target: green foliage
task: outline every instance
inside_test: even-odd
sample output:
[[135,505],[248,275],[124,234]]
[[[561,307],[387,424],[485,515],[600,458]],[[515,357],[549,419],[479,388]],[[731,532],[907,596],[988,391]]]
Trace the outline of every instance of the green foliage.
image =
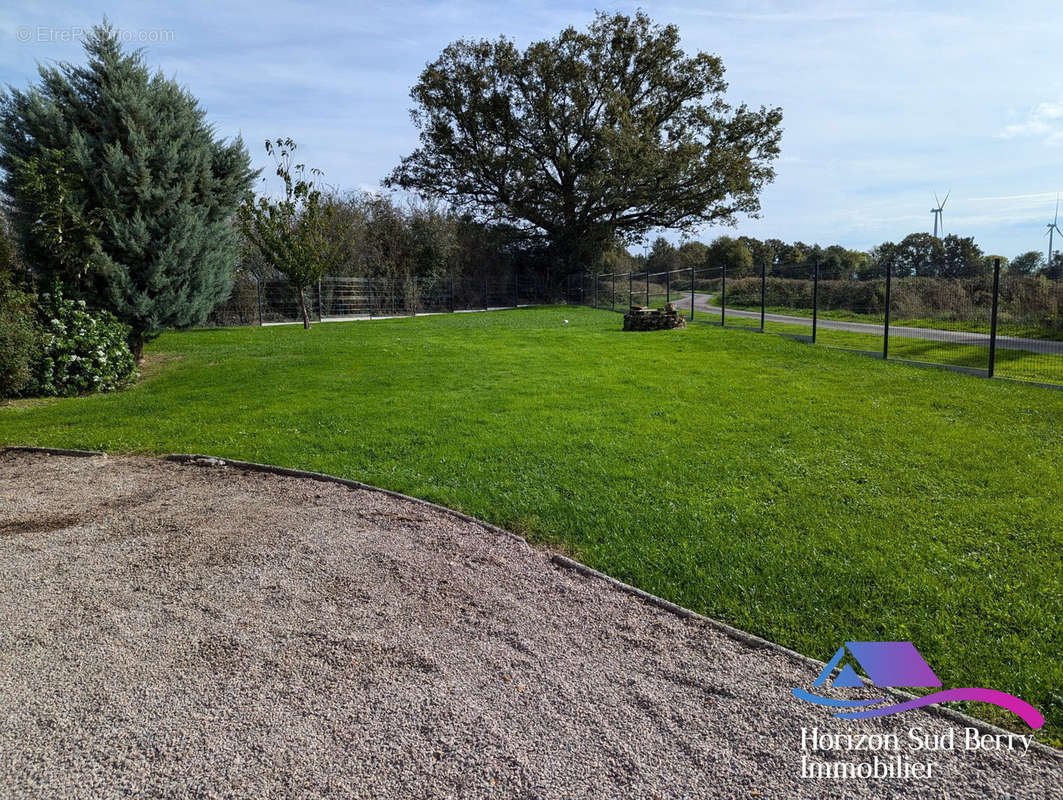
[[1063,253],[1057,252],[1052,252],[1051,262],[1046,264],[1043,269],[1044,276],[1053,280],[1057,280],[1063,277]]
[[687,241],[682,243],[678,249],[682,268],[700,268],[706,265],[708,259],[709,247],[698,241]]
[[123,53],[117,33],[105,23],[86,39],[87,64],[40,67],[40,84],[23,91],[11,89],[0,98],[0,167],[5,172],[1,188],[12,199],[12,218],[30,263],[46,280],[61,279],[69,292],[95,308],[108,308],[131,327],[131,341],[138,354],[142,341],[165,328],[197,325],[229,290],[238,253],[230,219],[253,177],[242,141],[217,142],[196,99],[175,82],[147,69],[139,52]]
[[679,269],[684,266],[680,255],[677,249],[663,237],[659,237],[654,240],[646,260],[645,268],[652,272],[661,272]]
[[[819,286],[819,308],[824,309],[855,309],[875,313],[884,309],[885,293],[884,281],[845,281],[821,280]],[[783,279],[770,277],[766,279],[765,292],[766,305],[780,308],[811,309],[813,305],[813,282],[808,280]],[[749,277],[727,282],[727,303],[736,307],[746,306],[759,308],[761,300],[761,279]]]
[[100,228],[100,213],[86,207],[84,184],[68,151],[44,147],[27,158],[11,157],[10,189],[23,209],[33,209],[25,234],[27,250],[33,263],[53,266],[52,277],[77,285],[85,279],[89,271],[93,253],[101,246],[96,235]]
[[902,277],[949,278],[970,278],[981,277],[992,273],[992,264],[986,260],[982,251],[971,237],[960,237],[952,234],[940,239],[928,233],[913,233],[904,238],[899,244],[885,242],[873,251],[872,258],[878,268],[876,272],[878,276],[884,276],[887,269],[891,269],[894,276]]
[[41,342],[35,323],[35,310],[32,295],[16,287],[10,273],[0,266],[0,397],[14,397],[33,388],[33,367],[39,358]]
[[622,333],[616,313],[571,307],[316,326],[309,333],[292,327],[247,328],[165,334],[152,347],[170,365],[131,391],[0,410],[0,441],[118,451],[207,453],[336,474],[442,503],[554,545],[627,582],[819,658],[831,656],[843,627],[848,638],[913,640],[948,686],[989,686],[1020,695],[1047,714],[1049,736],[1062,737],[1063,572],[1058,568],[1063,537],[1063,392],[918,368],[695,323],[689,330],[634,336]]
[[743,241],[726,236],[722,236],[713,241],[708,250],[708,266],[714,266],[725,267],[728,278],[747,276],[753,274],[753,257],[751,252]]
[[401,162],[385,183],[444,199],[463,211],[485,219],[503,219],[532,235],[545,237],[567,271],[597,267],[602,253],[612,244],[639,239],[654,228],[690,230],[705,223],[729,222],[738,214],[756,215],[761,187],[775,177],[770,165],[779,153],[781,110],[727,105],[721,59],[703,52],[689,57],[680,48],[677,27],[656,25],[641,11],[633,16],[599,13],[586,32],[569,27],[552,40],[535,42],[522,52],[510,41],[456,41],[425,69],[411,93],[421,146]]
[[38,311],[42,350],[34,367],[34,393],[47,396],[65,396],[114,390],[120,387],[135,374],[135,361],[127,343],[130,328],[108,312],[89,312],[83,300],[65,299],[57,285],[52,292],[41,295]]
[[326,202],[313,180],[322,174],[318,169],[307,169],[304,163],[292,163],[296,144],[291,138],[279,139],[265,142],[266,153],[275,161],[275,172],[283,184],[283,195],[279,200],[263,195],[256,199],[249,194],[239,208],[239,217],[245,236],[258,250],[264,260],[286,276],[298,293],[305,329],[311,328],[304,290],[329,272],[336,261],[335,240],[330,235],[330,220],[334,213],[333,206]]
[[1029,275],[1041,270],[1044,264],[1044,259],[1040,251],[1027,251],[1017,256],[1008,263],[1007,269],[1010,274],[1021,275]]
[[6,216],[0,211],[0,276],[8,275],[16,271],[19,265],[17,250]]

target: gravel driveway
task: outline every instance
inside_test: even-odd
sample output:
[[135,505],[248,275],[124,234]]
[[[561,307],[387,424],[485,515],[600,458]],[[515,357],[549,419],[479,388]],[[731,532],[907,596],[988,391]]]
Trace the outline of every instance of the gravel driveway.
[[592,578],[553,566],[547,553],[417,503],[330,483],[142,458],[76,458],[4,451],[0,464],[0,797],[701,798],[1053,798],[1063,797],[1063,760],[1037,751],[953,751],[912,758],[938,762],[932,779],[835,779],[802,777],[802,759],[868,761],[873,755],[802,751],[802,730],[904,733],[913,726],[963,742],[964,727],[919,711],[888,720],[844,723],[791,697],[792,686],[810,687],[814,672],[784,654],[744,645],[700,621],[679,618]]

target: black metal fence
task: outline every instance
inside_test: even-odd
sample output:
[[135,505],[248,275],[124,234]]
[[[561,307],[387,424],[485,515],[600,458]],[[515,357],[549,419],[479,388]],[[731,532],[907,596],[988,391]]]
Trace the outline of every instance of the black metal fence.
[[775,277],[763,271],[729,276],[725,267],[699,267],[671,271],[570,276],[566,289],[567,301],[623,312],[633,305],[652,306],[674,301],[694,321],[788,336],[821,345],[854,350],[894,360],[943,366],[964,372],[1063,386],[1063,280],[1003,273],[998,260],[988,274],[967,278],[901,277],[884,272],[855,279],[824,279],[816,261],[786,269],[787,277]]
[[[409,316],[420,314],[508,308],[554,301],[542,280],[532,275],[513,274],[482,279],[456,278],[451,276],[402,278],[326,277],[305,289],[303,293],[308,315],[314,321],[384,317]],[[264,279],[249,273],[240,273],[237,278],[229,298],[212,312],[208,322],[218,325],[242,325],[271,324],[302,321],[298,291],[285,279]]]

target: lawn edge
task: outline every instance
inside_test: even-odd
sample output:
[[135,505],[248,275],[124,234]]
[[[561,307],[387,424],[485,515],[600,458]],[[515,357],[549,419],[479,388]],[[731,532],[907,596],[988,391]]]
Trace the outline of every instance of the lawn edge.
[[[558,553],[553,553],[550,560],[557,566],[573,570],[587,577],[602,580],[618,591],[632,595],[651,605],[685,619],[697,621],[753,649],[769,650],[820,671],[826,663],[776,643],[681,606],[628,584]],[[983,733],[1006,735],[1017,733],[939,704],[933,704],[920,709],[927,712],[979,730]],[[1063,752],[1043,743],[1034,741],[1029,749],[1058,760],[1063,760]],[[918,696],[893,688],[884,688],[883,691],[901,701],[914,699]]]
[[[684,619],[699,622],[752,649],[768,650],[820,671],[826,663],[696,612],[638,588],[556,552],[550,552],[549,561],[557,567],[572,570],[588,578],[602,580],[613,589],[633,596],[648,604]],[[445,515],[477,525],[487,531],[519,543],[530,550],[534,549],[523,537],[480,519],[432,502],[350,479],[323,473],[199,454],[169,454],[161,457],[163,461],[207,467],[230,467],[263,473],[338,484],[365,491],[377,493],[430,508]],[[926,712],[978,730],[984,733],[1007,735],[1016,733],[939,704],[922,707]],[[3,446],[0,451],[33,452],[75,457],[107,457],[105,452],[29,446]],[[1035,753],[1063,762],[1063,751],[1034,740],[1030,747]],[[885,688],[885,692],[903,701],[913,699],[917,696],[892,688]]]
[[530,549],[531,547],[523,537],[479,519],[455,510],[425,500],[357,481],[323,473],[199,454],[169,454],[162,457],[165,461],[211,467],[216,466],[226,466],[252,471],[340,484],[348,487],[381,494],[394,498],[423,505],[443,514],[477,525],[494,534],[501,535],[521,544]]
[[63,456],[76,457],[107,457],[106,453],[101,451],[97,451],[57,448],[34,446],[10,445],[0,446],[0,452],[17,452],[38,453]]

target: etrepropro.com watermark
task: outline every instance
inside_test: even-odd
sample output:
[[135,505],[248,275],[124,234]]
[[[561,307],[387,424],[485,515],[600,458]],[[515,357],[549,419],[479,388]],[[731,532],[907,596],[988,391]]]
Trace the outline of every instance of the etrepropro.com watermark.
[[[78,26],[60,27],[37,25],[19,25],[16,30],[16,41],[25,44],[32,43],[81,42],[91,33],[91,29]],[[162,43],[174,41],[175,31],[167,29],[155,29],[141,30],[114,28],[113,32],[120,42],[138,44]]]

